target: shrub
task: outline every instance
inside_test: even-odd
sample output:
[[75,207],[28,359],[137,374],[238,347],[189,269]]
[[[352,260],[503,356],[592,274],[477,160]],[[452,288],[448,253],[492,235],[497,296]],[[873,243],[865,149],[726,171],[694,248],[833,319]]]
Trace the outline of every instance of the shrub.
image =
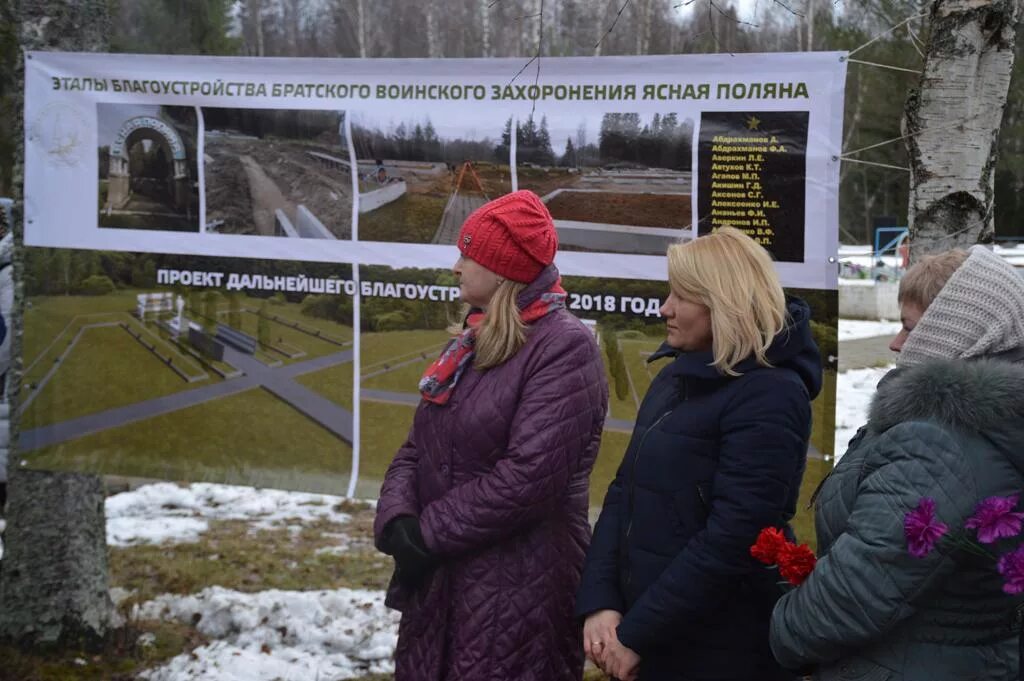
[[80,289],[80,294],[96,296],[109,294],[115,290],[115,286],[110,277],[103,275],[92,275],[84,280],[81,284]]

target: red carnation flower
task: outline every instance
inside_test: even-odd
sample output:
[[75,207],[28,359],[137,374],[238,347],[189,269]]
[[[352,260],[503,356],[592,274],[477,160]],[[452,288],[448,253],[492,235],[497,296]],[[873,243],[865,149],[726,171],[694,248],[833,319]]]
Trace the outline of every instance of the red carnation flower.
[[773,565],[779,562],[778,558],[780,549],[789,542],[780,529],[772,527],[767,527],[760,532],[755,543],[750,549],[750,554],[759,561],[767,565]]
[[794,586],[799,586],[812,572],[816,563],[816,558],[813,552],[806,544],[798,545],[787,543],[778,550],[778,562],[780,575]]

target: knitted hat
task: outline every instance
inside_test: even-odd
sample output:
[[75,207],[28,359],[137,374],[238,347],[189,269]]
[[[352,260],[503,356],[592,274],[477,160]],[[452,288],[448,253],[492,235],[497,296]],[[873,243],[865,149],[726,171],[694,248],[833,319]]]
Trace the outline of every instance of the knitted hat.
[[925,312],[901,348],[898,365],[916,364],[929,359],[957,359],[991,355],[1024,347],[1024,280],[1014,267],[985,247],[978,244],[970,249],[969,256],[952,275]]
[[550,213],[537,195],[530,191],[522,190],[503,196],[488,203],[471,213],[462,226],[457,244],[462,254],[499,275],[519,283],[530,283],[552,262],[557,251],[558,239]]

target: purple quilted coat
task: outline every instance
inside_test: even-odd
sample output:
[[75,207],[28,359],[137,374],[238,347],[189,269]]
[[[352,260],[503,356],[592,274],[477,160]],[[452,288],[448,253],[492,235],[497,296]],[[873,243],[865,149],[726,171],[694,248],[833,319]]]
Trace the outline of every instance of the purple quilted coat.
[[512,359],[483,373],[467,368],[446,406],[421,402],[406,444],[398,452],[387,472],[378,506],[374,532],[379,546],[383,527],[397,515],[418,515],[426,545],[444,563],[413,592],[392,582],[386,603],[402,612],[396,656],[396,681],[579,681],[583,662],[580,624],[573,616],[574,599],[590,534],[588,519],[588,478],[598,451],[607,404],[607,387],[598,348],[590,331],[566,310],[556,310],[531,325],[527,343]]

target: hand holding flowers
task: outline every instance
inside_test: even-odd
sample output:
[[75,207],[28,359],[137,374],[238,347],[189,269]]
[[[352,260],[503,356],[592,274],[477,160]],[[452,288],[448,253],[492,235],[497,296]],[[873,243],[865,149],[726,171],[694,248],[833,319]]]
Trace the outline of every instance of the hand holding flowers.
[[759,534],[757,540],[750,550],[751,555],[760,562],[770,566],[777,565],[781,576],[790,584],[794,586],[799,586],[813,570],[816,563],[816,559],[813,552],[806,544],[797,545],[787,539],[780,529],[769,527],[763,529]]

